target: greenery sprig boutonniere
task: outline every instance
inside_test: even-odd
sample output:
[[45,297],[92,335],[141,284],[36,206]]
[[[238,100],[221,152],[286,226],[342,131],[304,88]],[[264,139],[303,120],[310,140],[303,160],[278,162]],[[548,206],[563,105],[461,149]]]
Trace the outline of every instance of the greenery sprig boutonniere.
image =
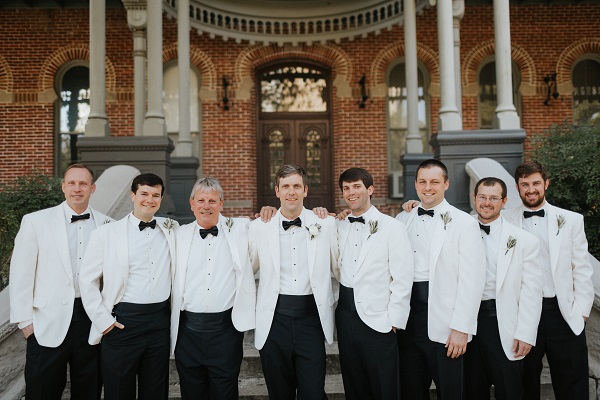
[[315,238],[319,234],[321,229],[321,225],[317,223],[315,223],[313,224],[305,227],[307,230],[310,236],[310,238],[311,240]]
[[170,233],[175,228],[176,224],[172,219],[168,218],[164,221],[163,225],[169,232]]
[[447,228],[447,226],[452,220],[452,216],[451,218],[449,211],[440,214],[444,224],[444,230],[448,229]]
[[558,229],[556,235],[558,235],[560,231],[564,226],[566,222],[566,221],[563,215],[558,215],[557,218],[557,223]]
[[512,236],[509,236],[507,243],[507,248],[505,254],[506,255],[510,249],[514,248],[515,247],[517,243],[517,239],[515,238],[511,235]]
[[367,240],[374,234],[378,231],[378,222],[377,220],[373,220],[368,222],[369,226],[370,233],[368,237],[367,236]]
[[230,233],[235,221],[230,217],[226,219],[226,225]]
[[106,218],[103,222],[103,224],[107,224],[111,222],[111,220],[107,218],[107,220]]

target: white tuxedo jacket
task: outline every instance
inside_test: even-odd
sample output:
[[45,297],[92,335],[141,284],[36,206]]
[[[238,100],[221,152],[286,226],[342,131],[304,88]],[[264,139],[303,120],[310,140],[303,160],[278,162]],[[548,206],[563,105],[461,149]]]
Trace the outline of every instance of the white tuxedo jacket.
[[[235,274],[236,290],[232,312],[232,321],[236,329],[241,332],[255,328],[256,285],[249,258],[248,239],[248,230],[249,220],[245,218],[232,218],[233,224],[230,231],[226,224],[227,219],[220,214],[218,225],[219,235],[223,235],[227,241],[232,257]],[[180,315],[183,299],[191,244],[194,234],[199,227],[196,221],[182,226],[176,231],[176,238],[177,264],[173,286],[171,320],[171,353],[173,353],[176,345]]]
[[[434,232],[431,241],[429,269],[428,334],[430,340],[445,344],[452,329],[468,334],[468,341],[476,332],[478,311],[485,285],[486,273],[486,259],[478,223],[468,214],[452,206],[444,200],[434,217]],[[402,212],[396,218],[405,223],[409,231],[419,208],[415,207],[410,213]],[[445,226],[441,215],[447,212],[452,220]]]
[[[250,248],[250,257],[254,271],[260,269],[260,275],[257,295],[256,312],[255,346],[260,350],[265,343],[270,330],[280,289],[280,240],[279,236],[280,220],[280,210],[269,222],[263,222],[259,219],[252,221],[249,226]],[[331,278],[332,265],[336,263],[338,258],[337,235],[334,218],[319,219],[313,212],[304,209],[300,216],[302,223],[302,229],[315,223],[321,225],[321,232],[312,240],[307,235],[307,246],[308,264],[311,288],[313,292],[325,338],[330,345],[333,341],[334,319],[334,299]]]
[[[391,217],[383,214],[374,208],[371,212],[374,217],[370,220],[377,222],[377,232],[373,233],[362,245],[358,260],[353,284],[355,305],[361,320],[370,327],[378,332],[387,333],[394,327],[405,329],[410,310],[410,300],[414,275],[414,268],[412,250],[405,225]],[[340,268],[351,224],[348,219],[338,222],[338,236],[340,252],[340,262],[335,266],[334,271],[336,278],[340,281]],[[366,229],[370,229],[369,221],[365,221]]]
[[[589,258],[587,241],[584,230],[584,221],[582,215],[547,204],[548,234],[549,252],[554,285],[561,314],[576,335],[580,334],[585,326],[583,317],[589,316],[594,299],[594,290],[591,278],[593,271]],[[522,228],[524,207],[521,205],[513,209],[505,211],[503,215],[508,221]],[[564,224],[559,230],[558,225],[559,216],[564,217]]]
[[[23,217],[20,229],[15,239],[15,244],[10,267],[10,321],[16,323],[33,320],[35,336],[40,345],[48,347],[57,347],[63,342],[71,322],[75,295],[73,271],[71,263],[64,209],[64,203],[57,206],[28,214]],[[96,227],[113,220],[103,214],[91,209]]]
[[[122,298],[126,288],[129,275],[128,240],[128,226],[130,213],[120,220],[103,226],[92,233],[84,257],[80,274],[80,288],[83,305],[92,322],[89,340],[90,345],[100,343],[102,336],[102,332],[115,322],[115,318],[111,315],[113,308]],[[175,268],[175,227],[169,230],[165,227],[167,218],[156,217],[157,227],[165,236],[168,242],[170,258],[170,276],[172,284]],[[176,221],[168,220],[177,226]]]
[[[542,272],[539,255],[540,249],[539,240],[533,235],[511,224],[503,218],[499,243],[496,276],[496,304],[499,332],[503,349],[508,359],[512,361],[522,359],[523,357],[515,358],[512,350],[513,340],[517,339],[532,345],[536,344],[537,331],[541,314],[542,300]],[[507,244],[510,237],[516,239],[516,245],[509,249]]]

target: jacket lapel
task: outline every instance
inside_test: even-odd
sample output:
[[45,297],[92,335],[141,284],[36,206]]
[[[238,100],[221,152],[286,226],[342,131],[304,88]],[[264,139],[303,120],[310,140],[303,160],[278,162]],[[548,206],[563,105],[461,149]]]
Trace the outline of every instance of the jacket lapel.
[[357,261],[356,272],[360,269],[369,251],[373,245],[374,241],[378,239],[376,237],[377,231],[372,234],[370,232],[371,227],[371,223],[377,223],[378,229],[380,229],[379,223],[380,217],[379,219],[380,214],[378,210],[372,205],[371,217],[369,220],[365,220],[365,228],[367,231],[367,238],[362,244],[360,253]]
[[279,209],[275,216],[268,222],[266,222],[266,229],[267,233],[265,239],[267,240],[265,245],[269,247],[272,259],[273,266],[276,272],[276,280],[278,281],[280,278],[280,241],[279,234],[280,214],[281,216]]
[[[318,235],[315,238],[311,239],[310,235],[307,231],[307,255],[309,267],[309,276],[312,277],[312,273],[314,269],[316,255],[317,241],[319,240]],[[303,210],[301,217],[303,221],[303,228],[307,227],[313,224],[318,223],[317,217],[311,212],[307,212],[307,210]]]
[[179,229],[183,230],[180,235],[178,235],[178,239],[177,247],[181,250],[178,255],[182,259],[177,261],[181,269],[177,271],[181,273],[178,274],[178,281],[182,296],[184,290],[187,273],[189,257],[189,254],[192,242],[196,229],[200,229],[195,221]]
[[496,293],[498,294],[508,270],[508,268],[514,252],[514,247],[507,251],[507,246],[508,238],[511,236],[512,230],[509,223],[503,219],[502,222],[502,229],[499,242],[498,255],[496,277]]
[[556,208],[549,204],[547,204],[548,215],[547,216],[548,237],[549,253],[552,272],[554,273],[557,265],[560,249],[560,244],[562,240],[562,233],[563,229],[559,230],[558,225],[558,215]]
[[57,249],[64,268],[68,276],[72,276],[73,274],[70,256],[70,250],[68,241],[68,237],[64,213],[63,203],[61,204],[54,209],[53,221],[51,225],[53,231]]
[[233,262],[234,262],[234,266],[237,270],[241,272],[241,265],[239,256],[237,240],[234,234],[230,232],[230,228],[226,224],[227,218],[220,214],[219,219],[219,231],[222,232],[229,246]]
[[444,230],[444,223],[442,219],[441,214],[446,212],[450,213],[450,217],[452,217],[451,212],[446,206],[442,206],[444,207],[440,207],[439,214],[436,210],[434,225],[435,223],[434,232],[431,240],[430,263],[429,273],[430,281],[433,282],[435,274],[435,268],[437,264],[445,238],[448,229],[452,229],[448,226],[454,222],[452,220]]
[[120,270],[123,275],[123,281],[126,286],[129,273],[128,248],[128,231],[129,215],[114,223],[114,227],[115,235],[119,238],[116,242],[116,248],[117,258]]

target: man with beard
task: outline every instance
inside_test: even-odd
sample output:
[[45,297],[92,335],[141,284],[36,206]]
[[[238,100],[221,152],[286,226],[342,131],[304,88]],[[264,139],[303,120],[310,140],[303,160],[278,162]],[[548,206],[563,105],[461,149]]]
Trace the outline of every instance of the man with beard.
[[542,370],[542,357],[546,354],[550,368],[551,378],[556,399],[588,399],[588,355],[585,332],[585,322],[590,313],[594,298],[594,290],[591,278],[593,270],[589,260],[587,241],[584,230],[584,223],[582,215],[553,206],[546,201],[545,193],[550,183],[545,169],[539,162],[527,162],[520,165],[515,172],[515,181],[522,201],[522,205],[505,213],[506,219],[536,236],[541,242],[541,261],[543,273],[543,305],[535,347],[525,359],[524,390],[523,399],[540,399],[540,374]]

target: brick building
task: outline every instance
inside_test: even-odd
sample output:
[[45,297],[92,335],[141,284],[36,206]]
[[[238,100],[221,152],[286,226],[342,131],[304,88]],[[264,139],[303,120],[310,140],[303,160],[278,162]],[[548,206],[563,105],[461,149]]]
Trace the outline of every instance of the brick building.
[[[4,0],[0,6],[0,184],[36,169],[59,174],[69,162],[82,158],[101,171],[108,163],[132,163],[142,170],[157,170],[145,160],[137,162],[132,153],[146,153],[166,175],[178,168],[189,172],[170,178],[176,208],[186,208],[184,180],[192,181],[189,171],[219,178],[226,193],[225,215],[247,214],[272,201],[270,178],[281,162],[295,161],[304,164],[312,175],[308,194],[321,204],[336,208],[341,200],[336,177],[349,166],[360,166],[372,171],[376,185],[374,201],[383,211],[394,211],[404,195],[402,155],[431,153],[445,160],[433,139],[442,131],[459,131],[485,137],[486,132],[525,132],[524,154],[531,150],[531,137],[539,134],[552,123],[597,118],[600,107],[600,1],[495,0],[506,5],[511,22],[508,31],[498,4],[486,0],[436,1],[332,1],[328,2],[269,0],[251,2],[190,0],[189,47],[178,38],[178,9],[175,0],[160,1],[161,32],[151,31],[156,25],[151,9],[157,0],[93,0],[92,8],[105,1],[107,6],[89,10],[87,0]],[[508,37],[511,108],[496,107],[500,86],[497,82],[498,38],[495,28]],[[177,58],[182,49],[190,53],[188,110],[182,112],[179,102],[178,70],[186,68]],[[407,30],[411,20],[415,21],[417,73],[409,79]],[[451,35],[445,62],[441,58],[444,38],[437,34],[449,23]],[[94,86],[99,78],[104,91],[93,109]],[[92,25],[104,21],[105,41],[90,40],[100,31]],[[159,32],[163,36],[158,58],[151,55]],[[90,61],[105,51],[103,71]],[[458,101],[444,104],[449,89]],[[156,91],[162,95],[162,109],[156,109]],[[412,90],[415,107],[405,111]],[[163,83],[156,79],[157,59]],[[416,18],[405,19],[410,6]],[[113,140],[106,147],[98,138]],[[453,79],[442,78],[451,70]],[[448,70],[447,59],[455,64]],[[191,123],[178,125],[189,117]],[[109,155],[96,158],[99,151]],[[506,74],[506,62],[500,69]]]

